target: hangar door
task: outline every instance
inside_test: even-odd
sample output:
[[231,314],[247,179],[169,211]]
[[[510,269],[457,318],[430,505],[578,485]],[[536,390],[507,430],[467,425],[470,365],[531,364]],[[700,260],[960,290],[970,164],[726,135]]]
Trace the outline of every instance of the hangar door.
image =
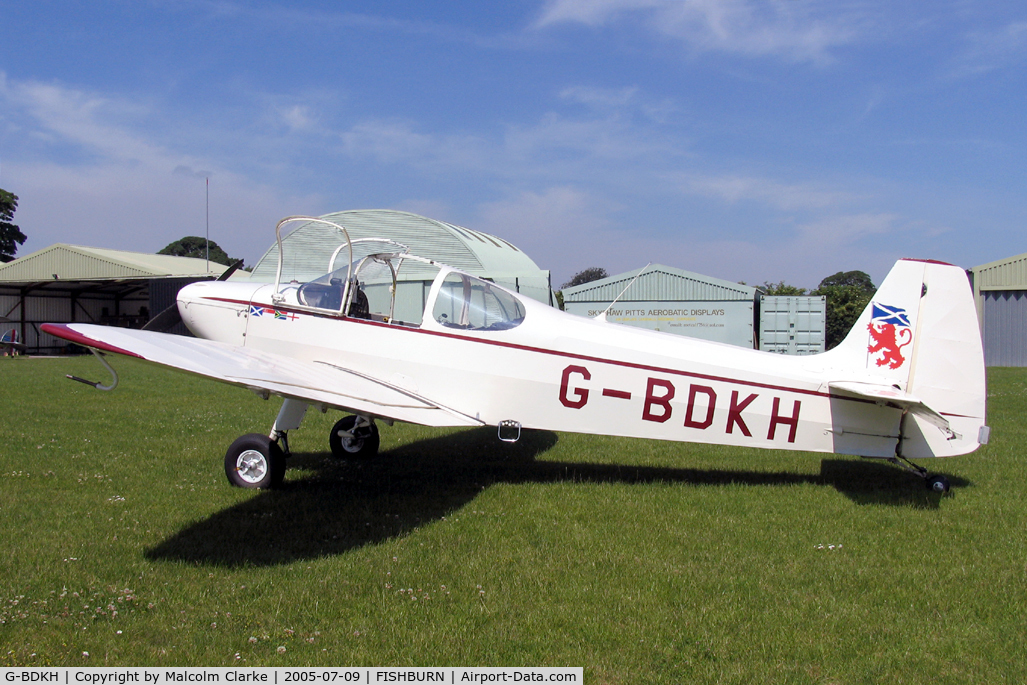
[[985,360],[987,366],[1005,366],[1022,367],[1027,366],[1027,291],[984,291],[984,338]]

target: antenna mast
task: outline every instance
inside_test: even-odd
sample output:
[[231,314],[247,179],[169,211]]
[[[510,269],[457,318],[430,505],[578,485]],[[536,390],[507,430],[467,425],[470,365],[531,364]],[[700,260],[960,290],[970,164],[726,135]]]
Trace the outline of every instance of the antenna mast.
[[206,269],[209,273],[209,220],[209,177],[206,177],[206,218],[206,234],[205,238],[206,254]]
[[613,306],[627,291],[634,283],[652,264],[652,262],[650,262],[638,272],[618,295],[602,313],[595,317],[597,320],[606,321],[607,315],[610,310]]

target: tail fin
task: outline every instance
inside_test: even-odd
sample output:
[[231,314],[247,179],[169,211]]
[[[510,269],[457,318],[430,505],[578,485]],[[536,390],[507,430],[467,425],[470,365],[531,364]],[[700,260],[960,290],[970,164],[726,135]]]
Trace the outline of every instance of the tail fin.
[[983,348],[972,290],[964,269],[935,261],[900,260],[893,268],[844,341],[822,357],[841,375],[838,382],[854,381],[882,387],[890,386],[904,394],[907,403],[895,402],[899,406],[921,405],[926,410],[912,412],[903,423],[900,453],[908,458],[966,454],[988,440],[985,419],[986,386]]

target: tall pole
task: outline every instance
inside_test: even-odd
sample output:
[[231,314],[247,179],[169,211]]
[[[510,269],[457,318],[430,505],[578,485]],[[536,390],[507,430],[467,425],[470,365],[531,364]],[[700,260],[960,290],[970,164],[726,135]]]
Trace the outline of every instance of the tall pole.
[[209,274],[209,176],[206,179],[206,253],[206,269]]

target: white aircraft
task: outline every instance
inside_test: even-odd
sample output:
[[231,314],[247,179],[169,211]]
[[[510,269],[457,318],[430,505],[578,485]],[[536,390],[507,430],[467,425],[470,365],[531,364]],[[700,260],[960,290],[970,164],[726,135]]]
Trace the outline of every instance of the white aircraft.
[[[285,399],[269,434],[242,435],[227,451],[224,468],[231,484],[249,488],[276,487],[284,481],[289,431],[299,428],[309,406],[351,413],[337,422],[328,436],[331,453],[346,458],[372,457],[380,446],[377,422],[401,421],[432,426],[497,426],[500,440],[515,441],[523,428],[854,455],[888,460],[923,477],[931,491],[947,492],[950,482],[909,460],[966,454],[987,442],[985,371],[976,311],[965,271],[936,261],[899,260],[843,343],[824,354],[799,357],[785,356],[646,330],[568,314],[437,262],[409,254],[407,248],[390,240],[350,240],[343,226],[314,217],[288,217],[277,225],[278,269],[275,283],[197,282],[180,290],[176,312],[197,338],[85,324],[44,324],[43,331],[91,349],[114,377],[111,385],[83,381],[102,389],[113,389],[118,377],[99,352],[123,354]],[[297,221],[325,223],[340,228],[347,240],[321,262],[323,277],[285,279],[282,227]],[[396,303],[400,269],[435,276],[422,304]]]

